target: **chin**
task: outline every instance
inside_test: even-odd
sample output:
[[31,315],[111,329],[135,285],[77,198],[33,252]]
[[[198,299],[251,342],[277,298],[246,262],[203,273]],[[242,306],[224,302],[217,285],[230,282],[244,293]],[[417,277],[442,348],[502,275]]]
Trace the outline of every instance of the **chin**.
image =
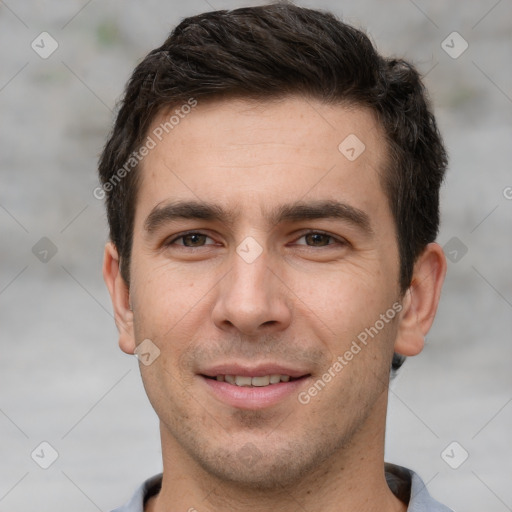
[[203,459],[199,461],[203,468],[212,476],[223,482],[247,491],[276,491],[295,483],[307,473],[307,469],[300,467],[295,460],[291,460],[294,454],[286,453],[282,456],[276,456],[275,452],[271,457],[266,454],[252,461],[237,461],[237,454],[220,452],[213,460]]
[[211,447],[200,454],[196,454],[196,462],[211,476],[221,481],[242,489],[246,492],[271,491],[281,491],[290,486],[294,486],[319,467],[332,453],[332,446],[313,446],[312,444],[286,441],[280,446],[259,441],[248,441],[235,449],[235,442],[231,448],[216,448]]

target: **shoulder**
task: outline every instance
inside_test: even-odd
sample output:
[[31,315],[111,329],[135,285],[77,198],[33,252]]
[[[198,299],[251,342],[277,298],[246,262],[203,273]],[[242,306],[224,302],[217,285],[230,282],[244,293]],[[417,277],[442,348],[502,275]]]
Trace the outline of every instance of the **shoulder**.
[[390,488],[397,497],[408,504],[407,512],[453,512],[452,510],[435,500],[430,494],[426,486],[418,474],[411,470],[403,467],[391,464],[386,464],[385,468],[387,481]]
[[136,491],[129,502],[111,512],[144,512],[144,504],[147,499],[160,491],[162,479],[162,474],[158,474],[145,481]]

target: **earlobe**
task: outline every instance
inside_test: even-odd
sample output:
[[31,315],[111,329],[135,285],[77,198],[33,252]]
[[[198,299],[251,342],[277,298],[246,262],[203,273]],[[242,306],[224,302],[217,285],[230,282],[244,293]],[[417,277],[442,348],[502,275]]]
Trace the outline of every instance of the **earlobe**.
[[437,309],[446,272],[446,259],[442,248],[436,243],[429,243],[415,263],[410,287],[405,294],[402,303],[403,308],[401,312],[395,346],[395,352],[407,356],[417,355],[423,349],[425,337],[432,325]]
[[130,302],[130,293],[129,288],[121,274],[118,251],[112,242],[108,242],[105,247],[103,266],[103,276],[111,298],[113,306],[115,320],[119,333],[119,345],[122,350],[129,354],[133,354],[136,346],[133,325],[133,314]]

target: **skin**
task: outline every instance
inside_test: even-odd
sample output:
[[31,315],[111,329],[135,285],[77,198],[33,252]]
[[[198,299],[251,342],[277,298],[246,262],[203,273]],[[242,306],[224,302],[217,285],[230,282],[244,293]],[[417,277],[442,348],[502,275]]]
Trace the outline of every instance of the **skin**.
[[[407,507],[390,492],[384,477],[384,438],[390,365],[393,351],[409,356],[419,354],[435,314],[446,269],[444,254],[437,243],[429,244],[417,260],[410,288],[403,295],[399,288],[399,260],[395,225],[380,178],[388,159],[383,134],[372,113],[361,108],[326,104],[310,99],[291,97],[266,103],[238,99],[203,101],[144,158],[136,207],[130,286],[121,278],[117,250],[110,242],[105,248],[104,277],[112,298],[121,349],[130,355],[143,340],[151,339],[161,353],[150,366],[141,365],[142,378],[149,398],[160,420],[164,475],[161,493],[146,504],[146,511],[257,511],[334,510],[403,511]],[[308,374],[296,391],[276,404],[259,410],[230,406],[213,396],[200,373],[205,367],[225,362],[282,363]],[[297,219],[271,223],[267,215],[281,204],[334,200],[365,213],[371,230],[346,218]],[[298,401],[296,393],[309,389],[350,347],[358,334],[371,326],[398,300],[403,309],[305,406]],[[200,219],[163,220],[150,232],[145,224],[152,211],[177,200],[213,203],[233,213],[232,223]],[[367,148],[355,161],[349,161],[337,148],[349,134],[356,134]],[[256,240],[263,252],[250,264],[235,251],[249,236]],[[189,230],[205,235],[184,239],[177,236]],[[154,120],[156,128],[167,116]]]

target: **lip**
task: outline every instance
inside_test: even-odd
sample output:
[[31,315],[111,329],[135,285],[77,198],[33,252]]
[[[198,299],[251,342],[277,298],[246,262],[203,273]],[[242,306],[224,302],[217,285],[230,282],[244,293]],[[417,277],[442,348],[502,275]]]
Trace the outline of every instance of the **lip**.
[[[264,364],[256,366],[248,366],[238,363],[217,365],[201,371],[198,376],[206,386],[208,390],[216,399],[225,404],[235,408],[250,410],[260,410],[277,405],[291,396],[296,396],[300,389],[311,376],[308,371],[277,364]],[[251,387],[239,386],[215,380],[216,375],[226,375],[260,377],[273,374],[288,375],[294,379],[287,382],[282,382],[262,387]]]
[[250,410],[259,410],[271,407],[278,404],[291,396],[296,396],[301,388],[310,377],[309,375],[287,382],[282,382],[262,387],[251,387],[239,386],[220,381],[200,375],[201,380],[205,383],[210,393],[221,402],[235,408]]

